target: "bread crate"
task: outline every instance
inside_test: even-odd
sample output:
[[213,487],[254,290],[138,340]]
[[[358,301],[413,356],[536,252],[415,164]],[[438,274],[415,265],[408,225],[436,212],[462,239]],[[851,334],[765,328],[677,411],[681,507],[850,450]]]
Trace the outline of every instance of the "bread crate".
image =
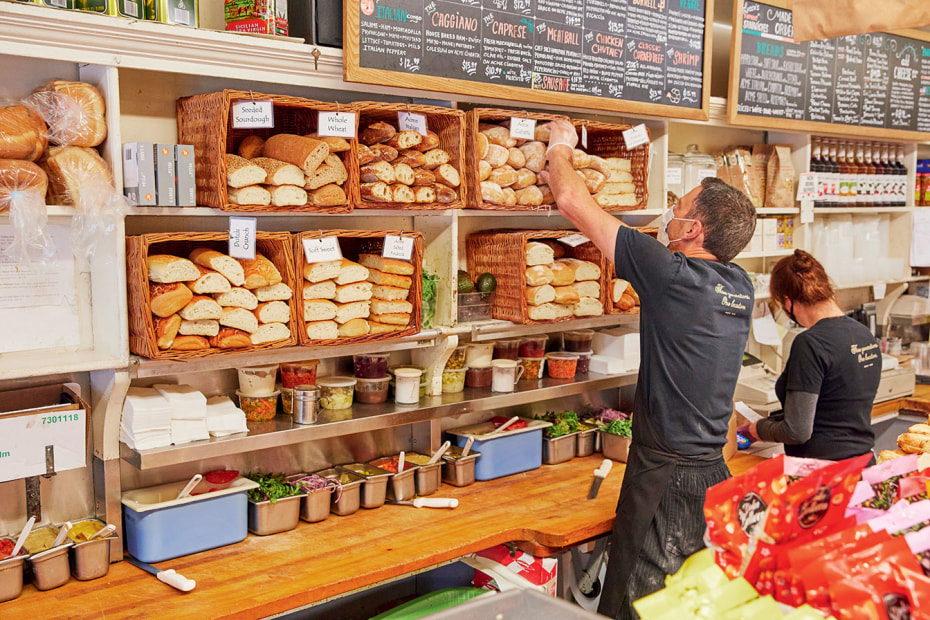
[[297,341],[297,299],[300,284],[295,275],[292,251],[293,241],[290,233],[258,231],[256,241],[257,251],[272,262],[282,277],[282,282],[290,287],[293,293],[288,303],[290,314],[289,324],[290,337],[276,342],[237,348],[211,348],[198,350],[158,349],[154,318],[151,309],[147,256],[165,254],[187,258],[196,247],[207,247],[225,254],[228,250],[228,233],[204,232],[176,233],[152,233],[126,237],[127,271],[127,284],[129,299],[129,340],[131,353],[154,359],[187,359],[222,354],[269,350],[295,345]]
[[[297,282],[295,293],[297,312],[297,327],[300,345],[313,346],[326,346],[356,344],[383,341],[418,333],[421,327],[423,236],[420,232],[377,230],[317,230],[303,232],[294,236],[294,248]],[[307,324],[304,313],[304,286],[310,283],[304,278],[305,270],[308,266],[303,241],[325,237],[338,237],[342,257],[356,263],[362,253],[382,255],[386,235],[400,235],[413,239],[413,251],[410,262],[413,268],[413,274],[409,276],[411,283],[406,300],[413,306],[407,325],[398,325],[397,331],[332,338],[314,338],[308,335]]]
[[[348,178],[343,186],[347,199],[345,204],[323,207],[310,205],[279,207],[272,206],[231,204],[228,195],[226,153],[236,154],[241,143],[247,136],[255,135],[265,139],[277,134],[305,135],[317,132],[318,112],[352,111],[352,107],[296,97],[255,93],[251,91],[225,90],[178,99],[177,105],[178,143],[195,145],[197,204],[229,211],[267,212],[290,211],[337,214],[350,212],[359,199],[358,188],[356,139],[349,140],[350,150],[337,153],[345,166]],[[274,108],[274,128],[240,129],[231,127],[231,109],[234,102],[243,100],[272,100]]]
[[527,301],[526,264],[525,260],[527,244],[533,241],[548,240],[557,242],[559,246],[564,248],[566,258],[575,258],[593,263],[600,269],[600,275],[596,281],[599,286],[599,295],[596,299],[601,305],[600,312],[591,316],[602,315],[606,307],[607,261],[601,252],[589,241],[574,248],[556,240],[577,232],[569,230],[487,230],[469,235],[466,241],[468,275],[474,280],[482,273],[491,273],[497,281],[492,314],[493,318],[531,325],[561,322],[580,317],[570,316],[540,320],[530,318],[530,305]]
[[650,142],[630,150],[626,148],[622,132],[633,127],[629,125],[611,124],[595,121],[576,119],[573,123],[581,136],[583,126],[587,135],[587,147],[585,151],[590,155],[596,155],[605,159],[617,158],[630,160],[630,170],[631,182],[635,187],[636,204],[632,205],[599,205],[607,212],[645,209],[648,202],[648,175]]
[[[466,202],[465,165],[465,113],[460,110],[435,106],[408,104],[397,104],[374,102],[357,102],[353,105],[358,114],[358,126],[360,138],[365,129],[374,123],[383,122],[391,125],[395,130],[399,128],[399,120],[398,113],[420,114],[426,116],[427,130],[437,133],[439,141],[436,147],[448,153],[448,162],[456,171],[459,177],[459,185],[454,188],[457,198],[444,202],[438,199],[430,202],[411,202],[381,201],[366,199],[364,193],[360,192],[360,198],[355,207],[361,209],[395,209],[428,210],[455,209],[464,208]],[[358,147],[357,163],[363,162],[364,140]],[[402,163],[403,155],[399,155],[389,163]],[[412,169],[416,172],[427,168],[415,165]],[[360,176],[358,167],[356,177]]]

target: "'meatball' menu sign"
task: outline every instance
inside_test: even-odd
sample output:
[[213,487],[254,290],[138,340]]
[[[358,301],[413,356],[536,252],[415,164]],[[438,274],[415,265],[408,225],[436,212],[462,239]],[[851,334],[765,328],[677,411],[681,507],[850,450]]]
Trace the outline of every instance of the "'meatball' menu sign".
[[705,33],[705,16],[713,0],[348,0],[346,26],[346,79],[489,96],[693,118],[706,118],[705,49],[709,49],[709,33]]
[[871,33],[798,43],[793,41],[793,18],[791,10],[749,0],[744,0],[734,22],[741,27],[734,30],[734,54],[738,54],[738,64],[731,63],[731,122],[740,123],[740,115],[805,123],[824,123],[856,127],[845,132],[880,136],[915,137],[901,132],[930,132],[930,42],[900,34]]

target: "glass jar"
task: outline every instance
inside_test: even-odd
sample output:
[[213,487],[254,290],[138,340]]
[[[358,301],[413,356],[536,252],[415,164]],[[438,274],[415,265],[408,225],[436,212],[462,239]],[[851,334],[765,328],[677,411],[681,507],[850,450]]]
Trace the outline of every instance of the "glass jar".
[[669,152],[666,173],[666,177],[667,191],[674,193],[680,199],[684,192],[684,156],[681,154]]
[[716,177],[716,164],[713,156],[701,152],[696,144],[692,144],[687,147],[687,150],[683,158],[684,162],[684,185],[682,189],[682,193],[679,198],[701,184],[702,180],[707,177]]

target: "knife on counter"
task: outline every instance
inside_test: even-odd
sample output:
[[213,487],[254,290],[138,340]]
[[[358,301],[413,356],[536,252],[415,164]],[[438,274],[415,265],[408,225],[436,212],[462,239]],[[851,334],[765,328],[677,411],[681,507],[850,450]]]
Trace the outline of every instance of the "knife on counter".
[[183,592],[188,592],[194,589],[197,584],[194,580],[188,579],[178,573],[174,569],[162,570],[152,565],[138,560],[126,554],[125,559],[130,563],[141,569],[154,575],[162,582]]
[[593,480],[587,497],[589,500],[596,498],[602,483],[612,468],[612,461],[609,459],[604,459],[599,467],[594,470],[594,480]]
[[388,500],[388,503],[392,504],[410,506],[417,508],[425,507],[430,508],[454,508],[458,506],[458,499],[454,498],[427,498],[419,497],[409,501]]

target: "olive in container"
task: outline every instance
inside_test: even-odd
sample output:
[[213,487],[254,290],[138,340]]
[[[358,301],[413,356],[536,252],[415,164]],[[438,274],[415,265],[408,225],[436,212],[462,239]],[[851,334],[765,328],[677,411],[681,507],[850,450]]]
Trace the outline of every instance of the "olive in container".
[[323,377],[318,379],[317,383],[321,390],[320,399],[320,406],[325,409],[335,410],[349,408],[352,406],[355,388],[357,381],[355,377]]
[[475,482],[475,463],[480,454],[476,452],[469,452],[467,456],[462,456],[464,448],[456,446],[451,446],[442,457],[443,462],[442,471],[442,481],[451,485],[459,487],[467,486]]

